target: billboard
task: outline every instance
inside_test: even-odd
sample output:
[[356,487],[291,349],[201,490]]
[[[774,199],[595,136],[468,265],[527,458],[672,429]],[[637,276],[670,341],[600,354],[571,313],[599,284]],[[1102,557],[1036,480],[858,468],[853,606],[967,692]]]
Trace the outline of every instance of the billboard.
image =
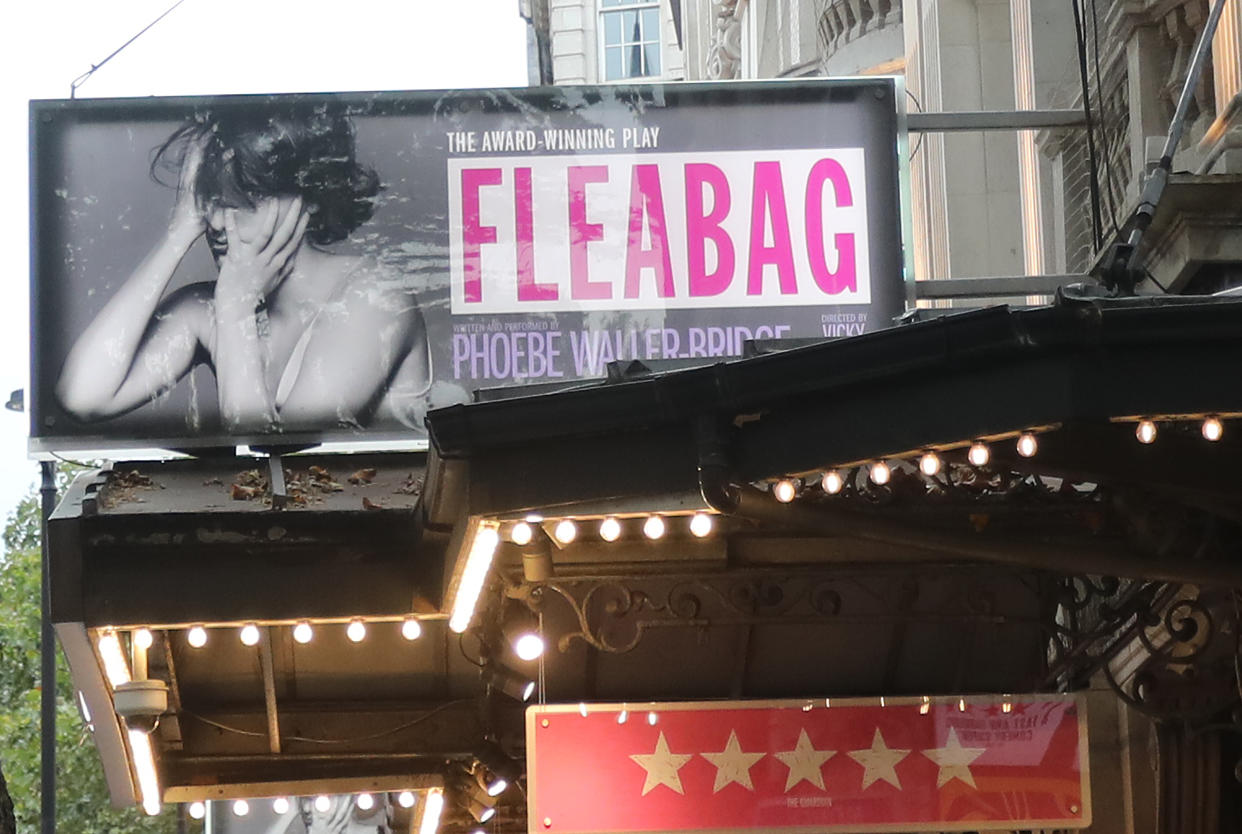
[[746,340],[850,336],[888,325],[904,309],[897,148],[900,101],[895,79],[868,79],[429,92],[32,102],[33,317],[32,451],[422,440],[427,410],[468,400],[476,389],[599,378],[611,360],[712,360],[740,355]]

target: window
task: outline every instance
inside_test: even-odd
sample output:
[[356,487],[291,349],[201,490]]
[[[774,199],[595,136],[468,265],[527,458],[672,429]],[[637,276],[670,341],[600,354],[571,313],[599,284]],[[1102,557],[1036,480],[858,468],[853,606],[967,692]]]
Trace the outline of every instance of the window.
[[658,0],[601,0],[601,22],[603,34],[603,73],[605,81],[654,76],[661,74],[660,12]]

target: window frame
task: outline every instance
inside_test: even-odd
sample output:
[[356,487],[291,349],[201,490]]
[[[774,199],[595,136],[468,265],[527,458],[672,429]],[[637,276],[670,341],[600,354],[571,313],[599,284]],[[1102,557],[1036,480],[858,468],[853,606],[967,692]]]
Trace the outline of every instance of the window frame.
[[[604,0],[596,0],[597,48],[598,52],[596,64],[597,73],[600,83],[624,83],[657,80],[663,77],[665,61],[663,35],[663,0],[621,0],[622,5],[604,6]],[[647,74],[614,78],[608,78],[608,55],[609,45],[606,32],[606,18],[610,15],[619,15],[624,12],[631,11],[641,13],[647,10],[654,10],[656,14],[656,28],[655,37],[634,42],[627,42],[623,31],[621,43],[612,47],[623,50],[633,47],[637,43],[643,51],[643,63],[647,64],[646,47],[652,45],[656,46],[659,63],[657,70]],[[644,37],[649,34],[644,26],[641,33]]]

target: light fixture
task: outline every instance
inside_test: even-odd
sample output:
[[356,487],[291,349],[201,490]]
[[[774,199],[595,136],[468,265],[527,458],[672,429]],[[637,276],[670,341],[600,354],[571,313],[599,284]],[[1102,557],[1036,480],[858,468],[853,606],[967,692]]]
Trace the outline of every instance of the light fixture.
[[964,699],[959,699],[958,706],[959,712],[966,712],[966,703]]
[[114,631],[108,630],[101,634],[97,642],[98,650],[104,666],[105,673],[113,689],[131,680],[131,675],[118,639],[117,635]]
[[496,815],[496,808],[493,806],[489,806],[472,797],[466,798],[466,808],[474,819],[481,824],[486,822]]
[[241,629],[239,634],[240,640],[244,645],[252,647],[258,644],[260,640],[260,632],[256,624],[252,623],[247,623]]
[[399,793],[397,799],[399,805],[404,808],[410,808],[414,806],[415,802],[415,798],[413,792],[407,790]]
[[942,465],[940,457],[933,451],[927,451],[919,458],[919,467],[922,474],[928,477],[934,477],[941,471]]
[[931,705],[929,696],[923,696],[919,711],[920,715],[929,715]]
[[1223,434],[1223,425],[1218,417],[1210,415],[1203,420],[1201,431],[1204,438],[1209,441],[1214,442],[1219,441]]
[[696,537],[703,538],[711,534],[714,525],[712,517],[709,513],[697,512],[691,518],[689,525],[690,532]]
[[510,539],[515,545],[524,546],[530,544],[533,539],[533,528],[528,522],[522,521],[517,523],[511,528],[510,535]]
[[508,780],[499,774],[495,773],[480,762],[476,762],[473,772],[476,784],[488,798],[496,797],[503,793],[508,787]]
[[789,503],[793,501],[797,494],[797,488],[793,480],[787,479],[782,479],[774,484],[772,488],[772,493],[776,500],[782,503]]
[[135,646],[139,649],[145,651],[150,649],[154,642],[154,638],[152,632],[146,628],[140,628],[133,632],[132,638]]
[[661,538],[666,533],[666,523],[663,517],[657,514],[649,516],[644,523],[643,528],[643,532],[645,537],[653,541]]
[[628,710],[623,708],[618,714],[616,719],[618,724],[625,724],[628,720],[629,715]]
[[367,811],[371,810],[374,806],[374,799],[372,795],[368,793],[361,793],[355,799],[355,804],[360,810]]
[[316,811],[322,814],[326,814],[331,808],[332,803],[328,796],[324,795],[319,795],[314,799],[313,806]]
[[481,670],[481,676],[485,684],[523,703],[529,700],[535,692],[536,684],[534,680],[518,675],[497,662],[492,661]]
[[516,656],[523,661],[533,661],[541,657],[545,649],[545,643],[540,631],[540,624],[536,613],[523,603],[510,603],[505,606],[501,630]]
[[195,820],[200,820],[204,818],[206,812],[206,808],[204,803],[200,801],[190,803],[188,811],[190,817]]
[[274,812],[279,815],[283,815],[289,811],[290,807],[290,801],[285,797],[278,797],[273,800],[272,807]]
[[[418,829],[418,834],[436,834],[439,828],[444,801],[442,788],[432,788],[427,792]],[[411,805],[413,804],[411,795]]]
[[358,643],[365,639],[367,631],[365,623],[360,619],[356,618],[351,620],[346,630],[346,636],[351,642]]
[[479,747],[476,754],[479,763],[492,774],[510,784],[516,782],[521,774],[521,766],[519,762],[505,753],[497,742],[485,739]]
[[1156,439],[1157,433],[1157,427],[1154,421],[1147,419],[1143,419],[1138,424],[1135,431],[1136,437],[1139,442],[1143,444],[1151,444]]
[[647,716],[647,720],[649,725],[654,727],[658,722],[658,715],[655,711],[650,711]]
[[622,530],[620,522],[615,517],[609,517],[602,520],[599,526],[599,532],[600,538],[607,542],[614,542],[620,537]]
[[583,718],[587,717],[588,713],[588,707],[586,702],[579,702],[579,713]]
[[577,533],[577,527],[574,521],[567,519],[563,519],[555,525],[553,533],[555,540],[562,545],[567,545],[575,540]]
[[481,523],[472,539],[464,568],[454,595],[448,627],[455,633],[463,633],[468,627],[473,617],[476,605],[499,542],[499,535],[495,524]]
[[245,799],[237,799],[232,805],[233,814],[239,817],[247,816],[250,810],[249,804]]
[[1023,432],[1019,437],[1016,443],[1016,449],[1019,455],[1025,458],[1033,457],[1036,453],[1038,446],[1038,442],[1034,433],[1030,432]]
[[308,644],[313,639],[313,629],[309,622],[304,620],[297,623],[293,629],[292,634],[294,640],[301,644]]
[[871,481],[878,485],[883,485],[888,483],[891,479],[891,468],[886,462],[881,460],[873,463],[869,469],[869,476]]
[[422,628],[421,624],[417,618],[411,616],[406,618],[402,623],[401,632],[403,638],[409,641],[417,640],[422,634]]
[[143,810],[149,815],[154,816],[161,812],[161,796],[155,764],[153,751],[149,734],[140,730],[130,728],[127,732],[134,768],[138,778]]
[[968,453],[968,460],[973,466],[980,467],[986,466],[990,459],[990,450],[988,446],[981,441],[976,441],[970,447]]
[[187,633],[187,641],[190,646],[194,648],[201,648],[206,645],[208,636],[205,628],[199,624],[190,628]]
[[821,480],[821,484],[822,488],[826,493],[834,495],[840,493],[844,486],[844,480],[840,473],[834,469],[825,472]]
[[1001,709],[1003,714],[1008,714],[1012,713],[1013,707],[1012,701],[1007,698],[1003,701]]

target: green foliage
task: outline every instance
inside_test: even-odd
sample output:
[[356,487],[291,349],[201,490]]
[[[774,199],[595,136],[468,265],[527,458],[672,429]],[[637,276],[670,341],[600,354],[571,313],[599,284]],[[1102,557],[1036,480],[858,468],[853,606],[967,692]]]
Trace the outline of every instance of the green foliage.
[[[0,605],[6,616],[0,618],[0,761],[16,811],[18,832],[39,831],[40,801],[40,609],[41,593],[40,502],[38,492],[31,492],[9,516],[3,533],[4,553],[0,560]],[[171,808],[151,819],[138,808],[113,809],[109,801],[101,764],[88,729],[79,712],[64,656],[57,650],[57,831],[99,834],[171,834],[176,828],[176,816]]]

